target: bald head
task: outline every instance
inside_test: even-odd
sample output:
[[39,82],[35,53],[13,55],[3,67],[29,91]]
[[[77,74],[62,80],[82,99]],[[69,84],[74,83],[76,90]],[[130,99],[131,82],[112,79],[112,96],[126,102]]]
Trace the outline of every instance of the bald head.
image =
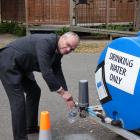
[[74,50],[78,45],[80,41],[79,37],[76,33],[72,32],[66,32],[68,33],[64,33],[60,38],[58,42],[58,49],[59,51],[62,55],[67,54]]
[[80,40],[78,35],[76,33],[72,32],[67,32],[65,33],[60,37],[68,38],[73,37],[77,40],[78,44]]

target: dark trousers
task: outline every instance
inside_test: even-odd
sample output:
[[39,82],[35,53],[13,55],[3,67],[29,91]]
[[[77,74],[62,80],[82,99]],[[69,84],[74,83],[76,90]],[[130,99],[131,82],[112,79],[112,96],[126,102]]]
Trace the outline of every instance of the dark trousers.
[[[28,140],[26,132],[26,128],[29,127],[37,126],[38,124],[38,111],[40,96],[41,91],[35,80],[32,80],[27,77],[23,77],[20,85],[16,88],[8,84],[7,83],[2,77],[1,80],[7,94],[10,104],[12,119],[12,124],[14,140]],[[24,94],[25,93],[27,94]]]

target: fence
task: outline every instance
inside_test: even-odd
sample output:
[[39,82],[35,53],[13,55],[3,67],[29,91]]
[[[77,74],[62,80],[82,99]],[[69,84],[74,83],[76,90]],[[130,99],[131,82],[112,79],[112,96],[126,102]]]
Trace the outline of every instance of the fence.
[[69,24],[69,1],[67,0],[28,0],[28,18],[29,24],[49,24],[58,25]]
[[[136,20],[137,0],[11,0],[1,0],[1,19],[4,20],[9,20],[21,22],[25,22],[26,24],[30,26],[37,25],[47,25],[46,28],[50,25],[56,26],[58,25],[67,26],[84,27],[89,28],[87,29],[93,28],[98,25],[105,24],[105,25],[112,24],[131,24],[135,25]],[[38,28],[40,27],[36,27],[34,28]],[[45,30],[44,27],[43,30]],[[25,19],[26,16],[26,21]]]
[[0,1],[1,3],[1,20],[7,20],[21,22],[25,22],[25,4],[24,0],[2,0]]
[[75,25],[80,24],[86,26],[91,26],[98,23],[122,23],[129,22],[133,23],[135,18],[136,7],[135,7],[137,3],[136,2],[135,0],[83,0],[86,2],[84,3],[82,2],[80,3],[81,0],[78,1],[80,2],[75,1],[73,9],[74,9],[74,11]]

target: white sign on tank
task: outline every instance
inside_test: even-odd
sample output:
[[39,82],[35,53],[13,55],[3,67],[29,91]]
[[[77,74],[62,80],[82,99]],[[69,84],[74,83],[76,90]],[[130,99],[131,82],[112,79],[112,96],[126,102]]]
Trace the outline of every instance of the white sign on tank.
[[135,86],[139,70],[140,66],[140,58],[123,52],[110,48],[108,48],[105,59],[105,79],[107,83],[121,90],[133,95],[134,93]]

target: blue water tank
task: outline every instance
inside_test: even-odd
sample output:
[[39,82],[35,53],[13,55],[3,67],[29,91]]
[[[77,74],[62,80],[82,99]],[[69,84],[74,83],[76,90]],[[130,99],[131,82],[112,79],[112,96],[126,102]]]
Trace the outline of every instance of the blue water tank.
[[104,49],[99,58],[97,68],[95,72],[95,76],[96,86],[98,93],[99,98],[106,115],[114,120],[120,120],[123,128],[129,130],[133,130],[140,129],[140,36],[138,33],[138,36],[134,37],[122,37],[114,40]]

